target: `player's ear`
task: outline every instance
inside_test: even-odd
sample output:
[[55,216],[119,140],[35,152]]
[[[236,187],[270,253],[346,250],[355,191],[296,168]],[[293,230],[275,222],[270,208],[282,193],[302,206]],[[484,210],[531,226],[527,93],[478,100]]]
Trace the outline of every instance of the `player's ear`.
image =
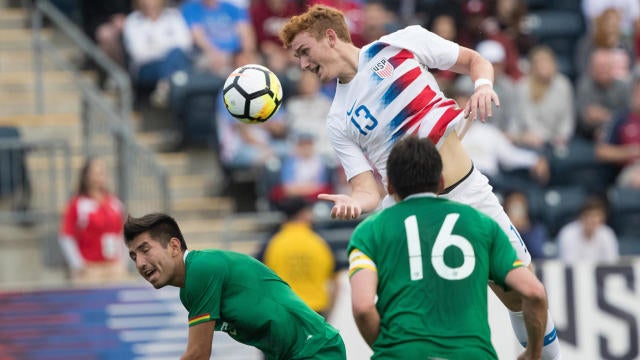
[[325,37],[329,40],[329,44],[333,47],[335,45],[337,38],[338,38],[336,32],[332,29],[330,28],[325,31]]
[[169,242],[169,246],[171,250],[171,254],[173,255],[177,255],[181,254],[181,248],[180,241],[178,238],[174,237],[172,237]]
[[392,196],[396,194],[396,192],[392,185],[388,180],[387,182],[387,193],[391,196]]
[[444,177],[441,175],[439,179],[437,192],[436,192],[437,194],[441,193],[444,189]]

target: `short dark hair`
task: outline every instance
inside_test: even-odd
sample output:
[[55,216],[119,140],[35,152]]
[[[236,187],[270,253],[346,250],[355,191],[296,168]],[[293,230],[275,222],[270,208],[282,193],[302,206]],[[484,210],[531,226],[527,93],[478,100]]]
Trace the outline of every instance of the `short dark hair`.
[[124,233],[125,241],[127,245],[136,237],[143,233],[148,232],[151,238],[161,243],[165,248],[172,237],[180,239],[181,250],[187,250],[187,246],[180,229],[175,219],[168,215],[161,213],[151,213],[138,218],[131,217],[130,215],[124,225]]
[[442,161],[440,155],[432,142],[427,138],[422,138],[412,135],[398,141],[393,147],[387,161],[387,173],[388,179],[391,185],[400,198],[404,198],[413,194],[424,192],[438,192],[442,170]]

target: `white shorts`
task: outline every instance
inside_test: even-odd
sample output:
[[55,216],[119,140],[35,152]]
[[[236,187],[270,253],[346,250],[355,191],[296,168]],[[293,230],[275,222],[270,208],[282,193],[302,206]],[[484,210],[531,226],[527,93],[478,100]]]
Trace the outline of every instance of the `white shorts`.
[[520,235],[504,210],[497,197],[492,191],[492,188],[488,181],[487,177],[474,167],[468,177],[458,184],[446,194],[440,194],[441,197],[469,205],[487,215],[496,221],[507,235],[520,260],[527,266],[531,263],[531,256]]
[[[496,221],[501,227],[508,237],[520,260],[527,266],[531,263],[531,256],[519,233],[513,225],[505,212],[496,195],[492,192],[492,188],[489,184],[487,177],[474,167],[470,174],[461,182],[454,186],[448,193],[439,195],[441,197],[469,205],[487,215]],[[387,195],[382,201],[381,206],[383,208],[389,207],[395,203],[392,197]]]

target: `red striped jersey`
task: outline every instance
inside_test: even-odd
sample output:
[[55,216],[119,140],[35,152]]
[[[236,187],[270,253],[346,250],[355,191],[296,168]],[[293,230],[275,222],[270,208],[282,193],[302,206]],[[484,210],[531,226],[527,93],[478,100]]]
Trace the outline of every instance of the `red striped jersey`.
[[438,147],[447,133],[462,124],[462,111],[453,100],[444,96],[432,74],[427,70],[431,68],[448,69],[456,63],[459,52],[459,45],[443,38],[419,26],[409,26],[365,46],[360,50],[357,75],[347,84],[338,84],[327,122],[329,138],[345,170],[347,180],[374,167],[386,184],[386,161],[391,148],[397,140],[409,134],[416,134],[422,137],[429,137]]

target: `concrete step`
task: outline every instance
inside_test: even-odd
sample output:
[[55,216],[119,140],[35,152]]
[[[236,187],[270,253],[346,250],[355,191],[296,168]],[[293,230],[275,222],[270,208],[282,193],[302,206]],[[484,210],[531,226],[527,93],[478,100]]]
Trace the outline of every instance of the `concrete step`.
[[[19,71],[3,71],[0,68],[0,89],[11,90],[16,90],[21,89],[35,91],[36,85],[36,75],[32,68]],[[43,87],[45,90],[50,89],[54,90],[68,88],[72,85],[74,85],[74,79],[72,73],[62,70],[49,70],[43,72]],[[91,71],[84,71],[80,73],[85,79],[92,80],[96,80],[96,74]]]
[[63,127],[80,126],[79,114],[75,113],[47,114],[29,114],[7,115],[0,115],[0,126],[12,126],[24,128],[36,127],[37,128],[48,128]]
[[2,8],[2,11],[0,11],[0,29],[13,29],[24,28],[27,26],[28,16],[26,11],[22,9],[14,8]]
[[[17,49],[10,51],[4,51],[0,52],[0,72],[26,71],[33,71],[35,64],[33,60],[34,58],[32,49]],[[79,56],[74,49],[68,48],[70,49],[59,49],[62,57],[70,61],[77,62]],[[42,59],[43,70],[55,70],[59,68],[53,58],[45,56]]]
[[222,218],[231,214],[234,209],[234,203],[232,199],[227,197],[186,197],[175,199],[172,204],[172,212],[183,219],[203,219]]
[[[29,49],[33,47],[33,31],[29,28],[0,28],[0,50],[4,50]],[[50,29],[43,29],[41,33],[44,39],[53,39],[53,31]]]
[[169,182],[170,189],[173,200],[186,197],[194,198],[192,197],[207,197],[210,192],[209,180],[205,176],[198,174],[175,174],[170,173]]
[[185,174],[189,173],[189,155],[185,152],[169,152],[165,153],[157,153],[156,158],[161,166],[167,169],[173,174]]
[[[34,92],[8,92],[0,90],[0,115],[9,115],[30,114],[37,113],[36,98]],[[68,113],[79,113],[80,109],[80,94],[75,90],[59,90],[55,91],[51,91],[44,96],[44,106],[45,112],[53,114]]]

